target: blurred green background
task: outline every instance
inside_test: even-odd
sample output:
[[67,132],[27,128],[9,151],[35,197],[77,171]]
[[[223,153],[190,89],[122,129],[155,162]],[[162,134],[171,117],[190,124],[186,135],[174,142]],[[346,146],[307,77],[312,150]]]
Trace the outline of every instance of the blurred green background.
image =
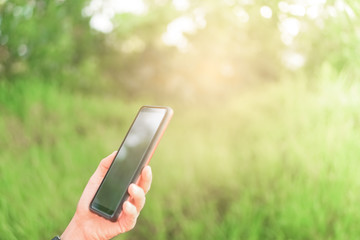
[[143,105],[168,105],[174,108],[175,115],[151,162],[154,176],[153,185],[135,229],[116,239],[359,239],[360,233],[360,133],[360,4],[355,0],[286,0],[280,1],[230,0],[206,1],[172,0],[135,0],[127,1],[105,0],[76,1],[62,0],[0,0],[0,239],[48,239],[63,232],[74,212],[84,186],[102,158],[117,149],[138,109]]

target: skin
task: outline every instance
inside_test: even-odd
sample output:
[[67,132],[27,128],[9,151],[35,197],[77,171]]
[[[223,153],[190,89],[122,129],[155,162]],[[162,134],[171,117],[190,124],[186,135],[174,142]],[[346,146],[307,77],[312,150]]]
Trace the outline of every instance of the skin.
[[151,168],[147,166],[143,169],[137,184],[131,184],[128,189],[130,196],[128,200],[123,203],[123,210],[116,222],[112,222],[93,213],[89,209],[90,203],[110,166],[116,154],[116,151],[101,161],[97,169],[90,179],[86,186],[78,203],[75,214],[64,232],[61,236],[62,240],[76,239],[79,240],[85,239],[90,240],[101,240],[110,239],[117,235],[128,231],[134,228],[138,216],[145,203],[145,195],[150,189],[152,178]]

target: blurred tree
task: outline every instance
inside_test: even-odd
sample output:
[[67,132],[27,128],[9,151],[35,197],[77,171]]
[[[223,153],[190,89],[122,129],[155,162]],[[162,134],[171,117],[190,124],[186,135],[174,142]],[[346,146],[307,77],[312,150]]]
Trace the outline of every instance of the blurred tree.
[[[0,5],[1,11],[0,17],[1,21],[0,48],[1,80],[11,81],[17,78],[27,78],[31,76],[47,81],[55,80],[66,81],[71,81],[71,76],[78,78],[79,67],[86,62],[88,58],[94,56],[99,40],[89,26],[89,19],[85,18],[81,15],[82,8],[84,7],[85,1],[53,1],[33,0],[31,1],[5,1]],[[84,70],[82,73],[87,74]]]
[[72,88],[98,92],[101,86],[108,92],[118,93],[119,90],[130,96],[147,95],[185,99],[221,97],[240,91],[250,85],[277,80],[293,74],[305,73],[311,75],[320,67],[327,64],[337,71],[350,67],[355,69],[359,62],[357,56],[360,52],[358,45],[359,35],[359,4],[355,1],[346,2],[342,0],[328,2],[320,1],[256,1],[244,0],[202,1],[170,0],[122,2],[112,1],[46,1],[42,0],[20,1],[9,1],[3,0],[0,4],[0,79],[11,81],[19,77],[26,78],[34,76],[43,81],[54,80]]

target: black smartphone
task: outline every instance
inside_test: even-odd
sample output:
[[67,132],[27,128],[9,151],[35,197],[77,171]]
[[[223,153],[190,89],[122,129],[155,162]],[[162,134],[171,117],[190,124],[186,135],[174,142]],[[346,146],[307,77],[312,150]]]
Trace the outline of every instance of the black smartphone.
[[149,162],[168,124],[173,114],[173,110],[169,107],[153,106],[145,106],[141,107],[123,141],[110,167],[90,204],[90,210],[95,213],[103,217],[112,221],[116,221],[122,209],[122,206],[129,196],[128,192],[128,188],[131,183],[136,183],[140,175],[142,170]]

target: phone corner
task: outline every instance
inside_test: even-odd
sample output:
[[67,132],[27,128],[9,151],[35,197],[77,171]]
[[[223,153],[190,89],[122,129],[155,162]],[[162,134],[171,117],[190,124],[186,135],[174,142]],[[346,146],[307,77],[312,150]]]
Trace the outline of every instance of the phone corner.
[[166,109],[169,116],[172,116],[174,113],[174,111],[171,107],[167,106],[164,108]]

